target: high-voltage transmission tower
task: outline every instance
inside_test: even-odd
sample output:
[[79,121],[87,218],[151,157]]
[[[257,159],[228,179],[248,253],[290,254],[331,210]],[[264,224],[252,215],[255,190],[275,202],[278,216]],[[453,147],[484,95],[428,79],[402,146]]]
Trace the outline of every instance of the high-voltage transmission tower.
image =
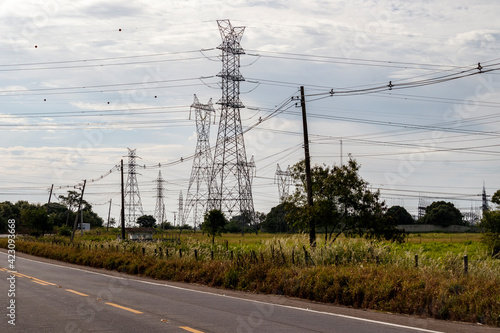
[[137,179],[136,174],[137,176],[136,166],[137,168],[136,159],[136,149],[127,148],[128,150],[128,174],[125,191],[125,221],[128,225],[133,226],[136,222],[137,218],[143,215],[143,209],[141,201]]
[[430,205],[429,201],[427,200],[428,198],[423,197],[419,195],[418,209],[418,213],[417,220],[419,220],[424,216],[426,212],[426,208]]
[[184,224],[183,213],[183,198],[182,189],[179,194],[178,218],[178,224],[181,228]]
[[240,65],[240,55],[245,53],[240,43],[245,27],[233,27],[228,19],[217,21],[223,43],[217,47],[222,51],[222,70],[218,75],[222,80],[222,98],[217,102],[221,107],[221,113],[215,150],[209,197],[209,209],[220,209],[229,218],[239,215],[245,216],[250,222],[254,221],[254,208],[251,185],[251,167],[247,160],[241,122],[240,109],[245,107],[239,99],[240,91],[240,82],[245,80],[239,71]]
[[289,190],[291,182],[291,176],[290,167],[288,166],[286,170],[287,171],[282,171],[279,165],[278,163],[275,175],[275,184],[276,182],[278,186],[279,196],[279,203],[281,204],[285,201],[289,194]]
[[488,198],[487,193],[486,195],[485,185],[483,181],[482,201],[482,210],[483,214],[489,211]]
[[164,222],[165,222],[165,215],[164,192],[164,188],[163,184],[166,181],[162,178],[161,169],[156,180],[156,192],[157,190],[156,198],[156,204],[155,208],[154,217],[159,225]]
[[194,108],[197,134],[197,143],[193,161],[191,174],[183,214],[184,223],[188,223],[190,214],[192,214],[192,218],[194,230],[196,230],[197,225],[200,225],[208,208],[207,206],[209,193],[210,179],[212,172],[213,160],[209,141],[211,117],[215,112],[211,98],[207,104],[201,104],[195,94],[193,103],[191,106],[191,110]]

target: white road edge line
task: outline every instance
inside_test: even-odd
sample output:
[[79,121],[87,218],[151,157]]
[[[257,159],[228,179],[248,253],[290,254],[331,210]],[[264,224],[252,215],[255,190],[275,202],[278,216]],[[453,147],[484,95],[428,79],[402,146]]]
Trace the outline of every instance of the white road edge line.
[[[215,293],[190,289],[171,285],[164,283],[158,283],[122,277],[118,277],[106,274],[91,271],[79,268],[71,267],[29,259],[20,257],[16,257],[16,260],[21,259],[54,266],[81,271],[97,275],[105,276],[111,278],[126,280],[147,284],[167,287],[187,291],[234,299],[243,301],[275,306],[297,310],[321,314],[367,322],[388,326],[413,330],[421,332],[436,333],[445,333],[445,332],[430,330],[414,327],[396,324],[374,320],[351,316],[320,311],[290,306],[247,299],[233,296],[223,295]],[[7,255],[6,253],[0,252],[2,254]]]

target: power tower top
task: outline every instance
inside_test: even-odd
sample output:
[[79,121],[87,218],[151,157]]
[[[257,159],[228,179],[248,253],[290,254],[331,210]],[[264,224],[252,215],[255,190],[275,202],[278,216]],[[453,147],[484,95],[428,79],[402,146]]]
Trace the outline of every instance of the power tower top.
[[217,48],[232,54],[246,54],[240,44],[245,28],[246,27],[233,27],[230,22],[230,20],[225,20],[217,20],[218,25],[221,37],[223,41],[221,45]]
[[291,173],[289,165],[286,170],[287,171],[282,171],[278,163],[275,175],[275,181],[278,185],[279,197],[279,203],[282,204],[287,198],[289,194],[289,190],[291,182]]

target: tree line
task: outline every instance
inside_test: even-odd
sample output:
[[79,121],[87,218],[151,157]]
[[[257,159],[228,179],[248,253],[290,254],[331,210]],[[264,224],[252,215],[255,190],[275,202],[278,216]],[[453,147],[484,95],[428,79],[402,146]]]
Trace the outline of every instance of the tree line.
[[[16,232],[23,234],[27,234],[37,236],[56,232],[66,236],[71,233],[76,216],[81,194],[75,191],[68,191],[66,196],[63,195],[59,196],[59,202],[44,204],[33,204],[26,201],[20,201],[13,203],[6,201],[0,203],[0,233],[7,232],[7,221],[10,219],[15,219],[17,223]],[[83,214],[83,223],[89,223],[91,228],[103,226],[103,219],[96,214],[92,209],[92,205],[82,199],[82,210],[80,211],[79,222]]]

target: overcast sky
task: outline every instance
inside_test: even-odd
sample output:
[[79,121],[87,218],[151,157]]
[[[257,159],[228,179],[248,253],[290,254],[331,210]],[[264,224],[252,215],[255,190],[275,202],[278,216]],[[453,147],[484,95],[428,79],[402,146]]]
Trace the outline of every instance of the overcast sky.
[[[195,122],[188,117],[195,93],[202,102],[220,99],[220,50],[215,48],[221,43],[217,19],[230,19],[233,26],[246,26],[241,44],[247,53],[241,56],[241,73],[247,80],[241,84],[242,120],[244,129],[270,114],[305,87],[313,164],[334,165],[347,160],[349,152],[361,164],[361,176],[381,192],[388,205],[402,205],[415,215],[419,198],[451,201],[464,212],[481,205],[483,181],[489,196],[499,189],[500,85],[500,36],[500,3],[482,0],[402,1],[216,1],[212,0],[158,1],[5,1],[0,2],[1,51],[0,78],[0,201],[46,202],[51,184],[57,197],[87,179],[86,198],[105,219],[110,198],[113,202],[111,217],[119,218],[120,176],[114,167],[127,155],[127,147],[137,149],[138,163],[147,167],[139,170],[138,180],[144,212],[152,215],[155,208],[155,180],[160,169],[166,182],[166,208],[169,221],[177,209],[180,190],[186,196],[192,160],[188,159],[196,145]],[[300,110],[291,104],[246,134],[247,157],[254,156],[257,170],[253,191],[255,210],[267,213],[278,201],[278,187],[273,181],[277,162],[284,169],[303,158]],[[367,94],[344,93],[353,90],[388,86],[390,81],[395,88]],[[219,114],[211,127],[211,141],[215,143]]]

